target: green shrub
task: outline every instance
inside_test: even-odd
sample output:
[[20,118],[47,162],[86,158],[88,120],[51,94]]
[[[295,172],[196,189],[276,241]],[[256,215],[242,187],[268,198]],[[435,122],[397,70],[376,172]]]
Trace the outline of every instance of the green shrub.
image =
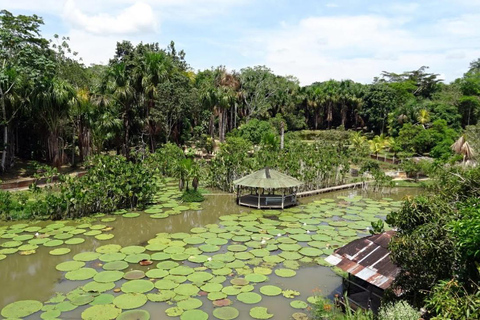
[[182,200],[186,202],[203,202],[205,199],[203,195],[197,190],[193,190],[192,189],[184,191],[184,192],[181,197]]
[[420,317],[420,313],[411,306],[405,301],[399,301],[395,303],[390,303],[385,305],[381,307],[378,313],[378,320],[418,320]]

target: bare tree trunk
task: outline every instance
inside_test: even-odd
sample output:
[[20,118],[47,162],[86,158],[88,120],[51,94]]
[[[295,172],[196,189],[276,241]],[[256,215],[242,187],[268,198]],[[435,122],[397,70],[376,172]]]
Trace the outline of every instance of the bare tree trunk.
[[223,133],[224,121],[224,112],[221,108],[219,111],[219,117],[218,115],[219,121],[218,125],[219,137],[220,143],[223,143],[224,141]]
[[0,166],[1,172],[5,172],[6,170],[7,144],[8,146],[8,128],[6,111],[5,98],[2,88],[0,86],[0,102],[2,110],[3,126],[4,127],[3,138],[4,149],[2,153],[1,165]]
[[284,148],[284,123],[282,120],[281,125],[281,140],[280,149],[283,150]]

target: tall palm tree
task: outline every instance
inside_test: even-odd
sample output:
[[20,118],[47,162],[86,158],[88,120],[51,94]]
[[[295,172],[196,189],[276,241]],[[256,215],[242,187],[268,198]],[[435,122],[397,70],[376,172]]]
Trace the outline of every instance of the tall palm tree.
[[133,120],[132,110],[135,96],[135,90],[131,79],[123,62],[121,62],[113,65],[109,68],[108,75],[107,89],[112,98],[113,102],[119,106],[119,110],[123,123],[123,142],[122,149],[123,153],[128,160],[130,157],[130,130]]
[[65,158],[63,152],[65,143],[62,137],[63,130],[68,120],[69,111],[71,106],[74,102],[75,96],[75,92],[72,86],[63,79],[55,78],[48,81],[46,87],[36,91],[34,96],[35,106],[39,115],[47,129],[47,160],[57,167],[63,164]]

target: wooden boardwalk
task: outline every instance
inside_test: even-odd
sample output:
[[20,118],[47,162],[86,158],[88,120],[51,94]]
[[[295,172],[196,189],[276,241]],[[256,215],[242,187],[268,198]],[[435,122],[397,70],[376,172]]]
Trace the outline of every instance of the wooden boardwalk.
[[310,191],[306,191],[297,193],[297,197],[305,197],[319,194],[328,192],[341,190],[355,188],[360,187],[364,187],[362,186],[366,184],[369,182],[358,182],[356,183],[345,184],[341,185],[335,186],[319,189]]

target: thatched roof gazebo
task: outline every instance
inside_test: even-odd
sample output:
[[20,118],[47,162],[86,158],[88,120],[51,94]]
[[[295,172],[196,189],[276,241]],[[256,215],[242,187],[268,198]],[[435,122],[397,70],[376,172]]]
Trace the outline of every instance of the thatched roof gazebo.
[[304,185],[301,181],[272,169],[266,168],[262,169],[233,182],[237,192],[237,204],[249,207],[273,209],[281,209],[293,206],[297,204],[296,192],[299,186]]

